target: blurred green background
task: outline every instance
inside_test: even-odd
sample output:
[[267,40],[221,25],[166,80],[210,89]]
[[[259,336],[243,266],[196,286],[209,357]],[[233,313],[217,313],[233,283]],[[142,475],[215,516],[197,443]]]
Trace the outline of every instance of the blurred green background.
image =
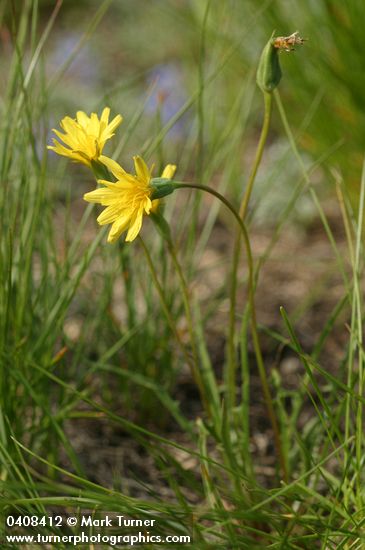
[[[312,187],[309,192],[276,108],[252,197],[247,221],[255,263],[261,262],[256,296],[262,351],[274,391],[293,479],[299,479],[315,458],[327,457],[330,440],[326,423],[333,401],[339,425],[343,417],[342,396],[333,380],[325,380],[323,417],[309,409],[303,368],[291,345],[278,308],[283,305],[291,318],[303,349],[345,382],[349,349],[355,349],[355,331],[350,338],[344,326],[362,310],[351,298],[351,270],[334,187],[333,168],[342,177],[356,205],[364,148],[364,2],[359,0],[63,0],[1,0],[0,5],[1,191],[0,296],[0,401],[0,458],[9,502],[33,494],[33,477],[40,482],[39,495],[79,494],[78,486],[89,488],[88,479],[136,497],[149,495],[159,503],[184,502],[179,483],[192,503],[208,502],[214,512],[221,493],[221,510],[224,523],[234,493],[233,507],[241,514],[247,509],[246,495],[242,495],[241,471],[249,480],[256,461],[265,467],[256,478],[268,489],[276,484],[277,464],[251,342],[243,329],[239,343],[240,367],[237,371],[237,406],[231,412],[235,431],[223,421],[230,278],[235,227],[231,216],[212,198],[179,190],[166,200],[165,210],[186,282],[188,301],[172,256],[147,216],[141,232],[164,293],[162,301],[140,242],[110,246],[82,196],[96,186],[91,172],[45,149],[61,119],[79,110],[100,112],[104,106],[111,106],[111,116],[121,113],[125,119],[103,152],[114,155],[127,170],[132,170],[132,154],[156,163],[156,174],[168,163],[178,164],[177,179],[209,185],[239,205],[251,169],[263,117],[263,97],[255,82],[256,67],[263,48],[272,33],[287,36],[297,30],[307,41],[294,52],[280,54],[283,76],[278,88],[305,167],[310,169]],[[187,354],[198,344],[197,361],[209,383],[214,380],[217,419],[230,436],[223,440],[204,416],[204,406],[177,340]],[[236,322],[245,321],[247,257],[240,263]],[[323,510],[323,531],[328,529],[329,509],[342,495],[334,484]],[[271,495],[262,529],[272,525]],[[316,507],[297,521],[318,521]],[[73,494],[66,470],[79,474]],[[213,467],[212,486],[198,472]],[[108,493],[103,509],[118,509]],[[255,479],[247,491],[262,498]],[[219,460],[209,466],[195,451]],[[193,328],[189,327],[186,301],[193,311]],[[45,478],[37,477],[38,459],[42,462]],[[278,523],[278,533],[287,509],[284,503]],[[22,454],[29,449],[32,454],[29,467]],[[335,229],[335,238],[327,240],[329,225]],[[297,415],[291,424],[287,421],[294,407]],[[255,538],[256,517],[249,517]],[[354,486],[350,468],[348,488]],[[228,469],[234,482],[227,484]],[[292,499],[302,502],[302,493]]]

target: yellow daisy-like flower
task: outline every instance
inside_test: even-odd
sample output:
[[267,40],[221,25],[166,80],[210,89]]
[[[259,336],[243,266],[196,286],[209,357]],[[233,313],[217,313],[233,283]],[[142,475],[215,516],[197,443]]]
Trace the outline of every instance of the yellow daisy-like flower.
[[[152,172],[141,157],[137,156],[133,157],[136,175],[128,174],[116,161],[102,155],[99,159],[116,178],[116,183],[103,180],[98,181],[106,187],[99,188],[84,195],[84,199],[89,202],[98,203],[106,207],[96,220],[101,225],[112,224],[108,237],[108,242],[115,242],[123,232],[127,230],[126,241],[131,242],[136,238],[140,231],[144,215],[149,215],[158,205],[159,199],[150,200],[154,189],[151,185]],[[162,177],[168,179],[172,178],[177,167],[173,165],[167,165],[163,172]]]
[[102,153],[106,141],[111,138],[114,134],[115,129],[119,126],[122,121],[121,115],[117,115],[109,124],[110,108],[105,107],[100,118],[96,113],[91,113],[90,117],[83,111],[76,112],[76,119],[66,116],[60,123],[61,129],[66,133],[62,133],[54,128],[53,131],[63,144],[53,138],[54,146],[47,146],[47,148],[56,152],[57,154],[68,157],[77,162],[90,166],[92,161],[97,161]]

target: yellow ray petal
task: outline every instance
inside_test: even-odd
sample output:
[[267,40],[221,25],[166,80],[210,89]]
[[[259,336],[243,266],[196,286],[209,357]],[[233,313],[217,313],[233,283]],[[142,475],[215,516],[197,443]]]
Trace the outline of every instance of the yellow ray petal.
[[115,200],[116,196],[119,196],[109,189],[107,188],[99,188],[85,194],[84,195],[83,197],[85,201],[96,203],[109,200]]
[[98,216],[97,221],[100,225],[103,225],[115,222],[121,215],[123,211],[120,206],[120,205],[114,203],[106,207],[103,212]]
[[76,116],[77,121],[82,127],[87,128],[88,125],[90,121],[89,117],[87,116],[85,112],[81,111],[77,111]]
[[102,132],[101,135],[101,139],[105,139],[104,140],[108,139],[114,135],[114,132],[116,128],[120,125],[123,119],[121,115],[117,115],[106,127]]
[[94,137],[99,137],[100,122],[96,113],[91,113],[90,122],[88,126],[88,135],[90,135]]
[[105,128],[108,124],[110,113],[110,109],[109,107],[105,107],[103,110],[100,120],[105,126]]
[[144,205],[144,211],[145,211],[148,216],[150,212],[152,207],[152,202],[149,197],[146,197]]
[[122,179],[127,173],[117,162],[106,156],[102,155],[99,157],[99,161],[103,163],[114,176],[118,179]]
[[142,181],[148,184],[150,180],[151,176],[148,168],[146,164],[142,158],[138,156],[134,156],[133,158],[137,177]]
[[162,178],[172,179],[173,178],[176,171],[176,165],[170,164],[168,164],[164,169],[162,173]]
[[108,242],[115,242],[119,237],[127,228],[130,222],[130,212],[127,213],[129,214],[122,215],[114,222],[109,233],[108,238]]
[[[78,146],[78,141],[75,137],[74,135],[66,134],[64,134],[55,129],[53,131],[60,140],[67,145],[72,149],[73,149]],[[52,140],[55,142],[55,139]]]
[[127,242],[132,242],[137,236],[142,226],[143,214],[143,205],[141,205],[138,210],[134,213],[132,219],[131,217],[129,229],[125,240]]
[[123,181],[119,180],[115,182],[110,182],[106,180],[98,180],[98,183],[104,185],[110,189],[119,192],[123,190],[127,191],[133,189],[135,186],[135,181],[131,175],[128,179],[127,177],[127,173],[124,177]]

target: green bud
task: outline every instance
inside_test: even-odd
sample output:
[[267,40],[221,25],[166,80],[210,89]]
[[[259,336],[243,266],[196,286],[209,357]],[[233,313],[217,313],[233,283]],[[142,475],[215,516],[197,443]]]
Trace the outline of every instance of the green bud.
[[154,189],[151,196],[151,200],[159,199],[164,197],[172,193],[175,189],[175,187],[171,180],[166,178],[153,178],[150,183],[150,186]]
[[263,92],[271,93],[279,84],[282,74],[279,62],[279,49],[274,46],[274,32],[264,48],[261,55],[256,76],[256,80],[258,85]]

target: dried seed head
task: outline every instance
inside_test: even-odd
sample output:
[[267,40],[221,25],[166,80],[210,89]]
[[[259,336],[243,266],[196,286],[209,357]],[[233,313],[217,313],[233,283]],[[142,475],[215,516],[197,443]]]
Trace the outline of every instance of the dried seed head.
[[301,38],[298,31],[297,31],[286,37],[278,37],[274,39],[273,44],[274,47],[281,51],[288,51],[286,52],[294,51],[294,45],[303,45],[306,39]]

